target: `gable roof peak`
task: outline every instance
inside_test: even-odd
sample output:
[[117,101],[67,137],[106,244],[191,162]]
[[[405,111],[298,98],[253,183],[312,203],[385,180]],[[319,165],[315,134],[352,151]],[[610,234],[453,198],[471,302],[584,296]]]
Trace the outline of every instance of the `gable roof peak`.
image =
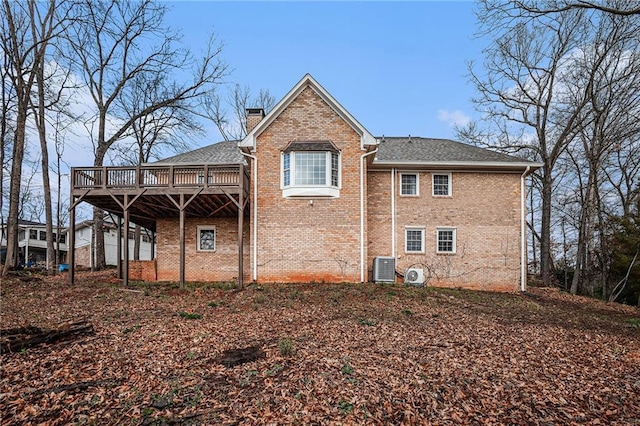
[[368,145],[377,145],[377,139],[354,117],[325,89],[320,85],[310,73],[306,73],[302,78],[276,105],[247,135],[238,145],[241,148],[248,148],[255,151],[257,136],[273,122],[302,92],[305,88],[309,87],[319,96],[346,122],[361,136],[361,148],[364,149]]

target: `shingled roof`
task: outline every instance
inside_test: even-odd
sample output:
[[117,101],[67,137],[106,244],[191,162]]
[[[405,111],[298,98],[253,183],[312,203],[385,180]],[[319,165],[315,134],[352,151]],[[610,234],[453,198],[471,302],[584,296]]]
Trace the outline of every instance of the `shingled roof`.
[[[385,166],[392,165],[412,165],[455,166],[466,167],[475,165],[480,166],[503,166],[516,168],[530,166],[538,167],[540,165],[509,155],[451,140],[416,137],[383,137],[378,139],[379,143],[373,164]],[[220,142],[167,158],[151,164],[158,165],[183,164],[247,164],[246,160],[238,146],[238,140]]]
[[245,159],[238,146],[238,140],[220,142],[167,158],[149,164],[158,165],[180,164],[184,165],[189,164],[214,164],[218,165],[225,164],[247,164]]
[[416,137],[384,137],[379,139],[378,151],[375,156],[374,164],[391,164],[395,163],[404,164],[441,164],[490,163],[508,163],[514,165],[523,165],[528,162],[523,159],[451,140]]

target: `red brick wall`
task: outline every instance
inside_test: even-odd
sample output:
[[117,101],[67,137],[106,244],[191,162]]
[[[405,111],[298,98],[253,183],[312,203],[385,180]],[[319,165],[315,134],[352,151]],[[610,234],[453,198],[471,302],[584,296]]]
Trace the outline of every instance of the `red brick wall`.
[[[396,242],[397,270],[402,271],[411,266],[423,268],[426,276],[431,275],[426,285],[436,285],[507,291],[518,291],[520,283],[520,174],[452,172],[452,197],[433,197],[431,173],[422,171],[419,178],[419,197],[400,197],[398,172],[395,179],[396,205]],[[368,184],[371,196],[368,200],[369,210],[368,224],[370,235],[368,260],[370,269],[374,256],[391,256],[391,210],[390,193],[391,171],[369,173]],[[405,254],[405,226],[425,227],[425,254]],[[456,243],[457,249],[455,254],[436,254],[436,231],[437,227],[453,227],[457,229]]]
[[151,282],[156,281],[157,277],[156,264],[156,260],[146,260],[142,261],[129,260],[129,278],[130,280]]
[[[308,86],[258,137],[255,154],[258,158],[259,175],[258,182],[258,280],[291,282],[302,281],[325,281],[329,282],[360,281],[360,209],[359,186],[359,159],[363,152],[360,148],[360,136],[327,104]],[[313,205],[308,199],[286,199],[282,197],[281,182],[281,151],[289,142],[294,141],[330,140],[341,150],[342,184],[339,198],[313,198]]]
[[[231,218],[188,218],[185,222],[185,277],[187,281],[236,281],[238,274],[237,217]],[[179,281],[179,258],[180,254],[179,225],[179,219],[164,219],[157,222],[157,280],[162,281]],[[216,226],[216,252],[203,252],[197,251],[197,229],[198,225]],[[244,247],[244,279],[249,279],[250,275],[249,254],[249,219],[245,216],[243,233]]]

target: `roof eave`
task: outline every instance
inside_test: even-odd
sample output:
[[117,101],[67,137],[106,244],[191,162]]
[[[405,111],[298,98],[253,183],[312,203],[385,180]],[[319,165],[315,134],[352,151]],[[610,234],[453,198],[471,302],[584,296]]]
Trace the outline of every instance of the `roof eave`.
[[374,159],[373,165],[378,166],[393,167],[391,166],[402,167],[416,167],[464,169],[488,169],[511,170],[518,170],[530,168],[533,171],[544,166],[544,163],[526,162],[497,162],[475,161],[382,161]]

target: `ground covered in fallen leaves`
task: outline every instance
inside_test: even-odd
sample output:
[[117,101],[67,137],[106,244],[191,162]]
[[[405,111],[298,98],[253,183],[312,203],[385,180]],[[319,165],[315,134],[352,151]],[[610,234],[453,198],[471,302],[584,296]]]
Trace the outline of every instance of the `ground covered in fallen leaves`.
[[[68,320],[86,320],[94,326],[95,334],[74,340],[42,345],[1,356],[0,397],[0,424],[13,424],[492,424],[603,424],[640,425],[640,309],[568,295],[553,289],[532,289],[526,294],[501,294],[392,285],[316,284],[251,286],[238,292],[229,284],[192,284],[182,291],[173,283],[134,284],[126,289],[111,272],[95,273],[81,273],[73,286],[54,276],[27,282],[15,279],[2,280],[0,329],[28,326],[53,327]],[[252,361],[229,368],[220,362],[225,350],[256,346],[265,353]]]

